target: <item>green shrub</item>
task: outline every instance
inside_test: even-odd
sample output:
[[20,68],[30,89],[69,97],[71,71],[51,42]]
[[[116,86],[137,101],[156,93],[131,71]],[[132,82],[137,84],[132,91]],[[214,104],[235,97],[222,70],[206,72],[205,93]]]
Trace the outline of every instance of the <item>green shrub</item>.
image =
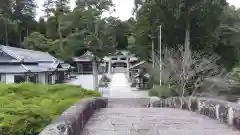
[[174,90],[170,89],[169,88],[167,85],[160,86],[158,85],[154,85],[154,86],[149,92],[149,96],[155,96],[163,98],[165,98],[177,96],[177,94]]
[[111,81],[112,80],[105,75],[103,75],[99,81],[99,87],[108,87],[108,86]]
[[80,101],[82,98],[91,97],[95,97],[100,96],[100,93],[83,89],[78,86],[66,85],[52,85],[30,84],[15,84],[9,85],[1,84],[0,87],[0,135],[36,135],[54,119],[57,117],[65,110],[75,103]]
[[105,75],[103,75],[100,80],[102,82],[110,82],[112,80],[109,78]]

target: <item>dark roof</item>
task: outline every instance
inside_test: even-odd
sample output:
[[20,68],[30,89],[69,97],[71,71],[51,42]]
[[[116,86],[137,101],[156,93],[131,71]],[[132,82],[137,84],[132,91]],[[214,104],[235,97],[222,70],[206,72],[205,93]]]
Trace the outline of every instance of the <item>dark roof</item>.
[[39,62],[44,61],[50,61],[48,62],[58,61],[58,59],[57,59],[49,54],[49,53],[46,52],[36,51],[25,49],[13,47],[6,46],[0,45],[0,49],[6,53],[14,58],[19,59],[17,60],[30,61],[35,61]]
[[145,63],[146,63],[146,61],[142,61],[130,67],[130,69],[132,69],[141,65]]
[[134,54],[130,54],[132,53],[126,50],[116,50],[115,52],[107,54],[109,55],[107,56],[125,56],[132,55]]
[[[88,62],[92,61],[95,55],[91,52],[90,51],[86,51],[84,54],[78,57],[74,57],[73,60],[73,61],[78,62]],[[98,62],[100,59],[98,56],[97,58]]]
[[0,73],[14,73],[19,72],[17,73],[22,73],[26,72],[26,70],[23,66],[22,68],[22,65],[0,65]]
[[48,53],[46,52],[36,51],[25,49],[13,47],[6,46],[0,45],[0,50],[1,50],[14,59],[12,60],[1,60],[0,63],[0,72],[3,73],[11,73],[32,72],[38,72],[51,71],[56,70],[61,61],[57,59]]
[[[23,63],[22,61],[18,60],[0,60],[0,64],[19,64]],[[29,62],[24,62],[24,63],[29,64],[37,64],[37,62],[33,61],[27,61]]]
[[19,73],[34,72],[42,72],[47,71],[46,69],[42,68],[41,68],[37,65],[27,65],[20,64],[16,65],[0,65],[0,73]]

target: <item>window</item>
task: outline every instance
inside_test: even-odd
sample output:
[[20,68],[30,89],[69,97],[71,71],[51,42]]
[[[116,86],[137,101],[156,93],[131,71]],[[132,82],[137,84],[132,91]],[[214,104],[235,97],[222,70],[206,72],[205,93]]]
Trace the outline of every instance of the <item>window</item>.
[[6,74],[0,74],[0,82],[2,83],[6,83]]
[[48,84],[52,84],[52,74],[50,73],[46,73],[46,79]]
[[124,58],[120,58],[120,60],[127,60],[127,58],[125,56]]
[[28,81],[33,83],[37,83],[38,81],[38,75],[36,74],[31,74],[33,75],[28,75]]
[[135,68],[133,69],[132,70],[133,73],[138,73],[138,69]]
[[26,82],[26,76],[24,75],[15,75],[14,78],[14,82],[17,83],[21,83]]
[[83,72],[86,73],[92,72],[92,63],[84,63],[83,66]]

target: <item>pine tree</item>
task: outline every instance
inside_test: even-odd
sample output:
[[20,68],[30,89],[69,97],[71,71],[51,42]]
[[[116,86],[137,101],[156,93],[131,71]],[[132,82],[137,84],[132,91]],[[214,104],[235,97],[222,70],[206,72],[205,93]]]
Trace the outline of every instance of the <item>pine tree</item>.
[[44,9],[43,10],[45,14],[45,17],[49,18],[53,13],[55,10],[55,1],[53,0],[45,0],[43,5]]
[[55,16],[57,17],[58,27],[57,31],[59,38],[59,43],[60,49],[63,53],[64,50],[63,49],[63,38],[62,29],[64,28],[63,23],[63,19],[67,12],[68,13],[70,11],[69,4],[70,3],[69,0],[57,0],[56,3],[56,7]]

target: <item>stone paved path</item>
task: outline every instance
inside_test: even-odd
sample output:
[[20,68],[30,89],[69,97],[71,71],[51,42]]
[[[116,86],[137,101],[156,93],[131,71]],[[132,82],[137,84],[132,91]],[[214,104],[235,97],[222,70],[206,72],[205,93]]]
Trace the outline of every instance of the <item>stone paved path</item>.
[[150,102],[146,95],[131,91],[131,89],[128,84],[124,75],[125,74],[118,74],[113,76],[111,87],[111,95],[109,101],[108,108],[102,109],[94,114],[90,119],[83,130],[82,135],[240,135],[240,132],[239,132],[216,120],[211,119],[206,116],[200,115],[193,112],[186,111],[178,109],[164,108],[146,108],[146,104]]
[[150,108],[152,109],[146,108],[107,108],[100,111],[94,114],[86,126],[84,132],[83,130],[83,135],[240,135],[239,131],[230,128],[223,124],[218,121],[208,118],[208,117],[191,112],[182,110],[166,108]]
[[130,83],[127,81],[126,76],[124,73],[117,73],[112,76],[112,80],[109,86],[110,94],[105,96],[108,96],[106,97],[117,98],[133,98],[148,97],[148,92],[146,91],[132,91],[134,90],[130,87]]

